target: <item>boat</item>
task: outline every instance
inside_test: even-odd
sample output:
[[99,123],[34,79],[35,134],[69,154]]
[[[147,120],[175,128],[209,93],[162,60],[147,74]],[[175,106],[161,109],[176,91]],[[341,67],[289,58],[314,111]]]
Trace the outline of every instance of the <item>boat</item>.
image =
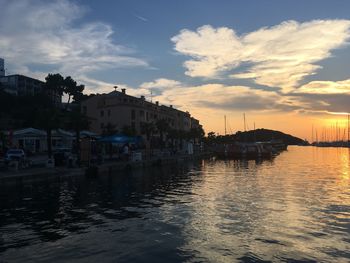
[[274,150],[270,145],[263,143],[241,143],[237,142],[235,143],[223,145],[217,148],[215,152],[217,156],[222,158],[243,159],[261,159],[270,158],[274,156]]

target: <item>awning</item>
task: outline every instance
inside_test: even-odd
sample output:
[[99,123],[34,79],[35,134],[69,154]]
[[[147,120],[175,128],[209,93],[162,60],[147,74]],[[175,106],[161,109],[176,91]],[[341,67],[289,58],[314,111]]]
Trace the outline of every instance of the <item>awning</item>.
[[112,135],[110,136],[104,137],[98,140],[98,142],[111,143],[115,143],[122,144],[129,143],[138,144],[142,143],[142,137],[140,136],[132,136],[134,137],[118,134],[114,135]]

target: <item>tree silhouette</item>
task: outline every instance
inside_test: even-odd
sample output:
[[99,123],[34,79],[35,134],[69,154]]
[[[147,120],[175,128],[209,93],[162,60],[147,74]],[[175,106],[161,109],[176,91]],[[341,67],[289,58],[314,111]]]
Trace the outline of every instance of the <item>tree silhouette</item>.
[[107,125],[106,124],[103,128],[102,134],[108,136],[112,135],[118,132],[117,128],[116,130],[116,125],[114,125],[108,122]]
[[77,82],[74,80],[69,76],[67,76],[64,80],[64,94],[65,92],[68,96],[68,100],[66,105],[66,109],[67,109],[71,101],[71,99],[72,97],[75,103],[79,103],[83,97],[83,91],[85,87],[84,85],[77,85]]
[[153,134],[156,130],[155,124],[153,122],[149,123],[145,122],[141,122],[140,125],[141,134],[146,136],[147,141],[150,141]]
[[46,78],[45,79],[46,82],[45,85],[46,90],[52,93],[56,93],[62,96],[64,92],[64,88],[65,82],[64,84],[64,79],[60,74],[56,73],[57,74],[48,74]]
[[67,116],[68,114],[68,119],[67,128],[73,130],[75,133],[75,144],[74,151],[76,152],[78,159],[77,163],[80,165],[80,134],[82,130],[90,128],[89,127],[89,120],[85,115],[81,113],[80,107],[74,107],[72,111],[66,112]]
[[162,149],[164,145],[164,134],[169,131],[169,126],[170,128],[169,124],[166,119],[160,119],[156,122],[156,126],[160,136],[160,144]]
[[203,138],[205,134],[203,128],[201,127],[197,127],[195,128],[191,128],[189,132],[188,131],[188,135],[189,139],[193,140],[194,144],[195,143],[197,138],[199,140]]
[[60,122],[61,124],[62,117],[58,109],[54,107],[48,107],[41,110],[37,113],[39,114],[36,119],[37,120],[37,124],[36,126],[40,128],[45,130],[47,134],[47,151],[49,160],[52,156],[52,130],[58,129],[60,126]]
[[128,136],[135,136],[136,134],[136,132],[134,128],[128,125],[127,125],[123,127],[122,130],[122,134]]
[[64,94],[65,92],[68,96],[67,106],[69,104],[72,96],[74,96],[75,91],[76,93],[77,82],[72,79],[71,76],[67,76],[64,80],[63,82],[64,88]]
[[2,152],[5,153],[6,143],[6,136],[4,132],[0,131],[0,141],[2,145]]

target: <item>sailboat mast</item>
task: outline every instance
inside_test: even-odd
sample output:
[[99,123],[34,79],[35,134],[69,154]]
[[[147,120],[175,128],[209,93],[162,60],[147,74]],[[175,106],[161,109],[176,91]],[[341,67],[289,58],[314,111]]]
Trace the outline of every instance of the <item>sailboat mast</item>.
[[350,114],[348,114],[348,146],[350,146],[349,143],[349,137],[350,133],[349,126],[349,121],[350,117],[349,119]]
[[225,136],[227,132],[226,127],[226,115],[224,115],[224,134]]
[[243,114],[244,120],[244,131],[246,131],[246,122],[245,113]]

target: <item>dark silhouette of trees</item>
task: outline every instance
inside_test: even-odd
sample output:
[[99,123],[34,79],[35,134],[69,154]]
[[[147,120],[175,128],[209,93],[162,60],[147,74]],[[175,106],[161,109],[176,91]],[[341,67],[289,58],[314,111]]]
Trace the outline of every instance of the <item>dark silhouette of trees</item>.
[[136,132],[134,128],[128,125],[127,125],[123,127],[122,130],[122,134],[128,136],[136,136]]
[[60,95],[61,97],[63,94],[65,89],[64,88],[64,79],[60,74],[56,73],[57,74],[51,74],[51,73],[47,75],[45,79],[45,87],[48,92],[56,93]]
[[75,91],[76,93],[77,82],[70,77],[72,76],[68,76],[64,79],[63,83],[64,87],[64,94],[65,92],[68,96],[68,100],[67,102],[69,105],[72,96],[74,96]]
[[65,92],[68,96],[68,100],[67,102],[66,109],[67,109],[71,101],[71,98],[73,98],[74,102],[79,103],[83,97],[83,91],[85,87],[84,85],[77,85],[77,82],[74,80],[69,76],[68,76],[64,79],[63,83],[64,89],[64,94]]
[[146,136],[147,141],[150,141],[152,137],[156,130],[155,124],[153,122],[149,123],[145,122],[141,122],[140,125],[141,134]]
[[205,133],[202,127],[198,127],[194,128],[191,128],[189,132],[188,131],[188,135],[189,139],[193,140],[194,144],[196,141],[197,140],[201,140],[205,135]]
[[46,131],[47,135],[47,152],[49,160],[52,156],[52,130],[54,130],[60,128],[62,117],[59,110],[56,108],[52,106],[53,107],[48,107],[41,110],[38,114],[37,119],[36,117],[37,122],[35,126],[42,129]]
[[3,153],[5,153],[6,145],[6,136],[4,132],[0,131],[0,141],[2,145],[2,149],[1,149]]
[[72,93],[73,97],[73,101],[74,103],[78,103],[82,102],[85,98],[84,93],[83,95],[84,88],[85,90],[85,85],[77,85],[74,92]]
[[66,110],[65,115],[67,116],[68,120],[66,128],[67,128],[74,131],[75,133],[75,145],[74,150],[77,155],[78,160],[77,162],[79,166],[80,164],[80,134],[82,130],[90,128],[89,127],[89,120],[85,115],[81,113],[80,106],[76,106],[72,110],[68,112]]
[[160,139],[160,145],[162,149],[164,146],[164,134],[168,132],[170,128],[169,123],[164,119],[159,119],[158,121],[157,119],[156,125],[155,123],[158,133],[159,131]]
[[114,125],[108,122],[107,125],[106,124],[103,128],[102,135],[109,136],[117,133],[119,131],[116,129],[116,125]]

